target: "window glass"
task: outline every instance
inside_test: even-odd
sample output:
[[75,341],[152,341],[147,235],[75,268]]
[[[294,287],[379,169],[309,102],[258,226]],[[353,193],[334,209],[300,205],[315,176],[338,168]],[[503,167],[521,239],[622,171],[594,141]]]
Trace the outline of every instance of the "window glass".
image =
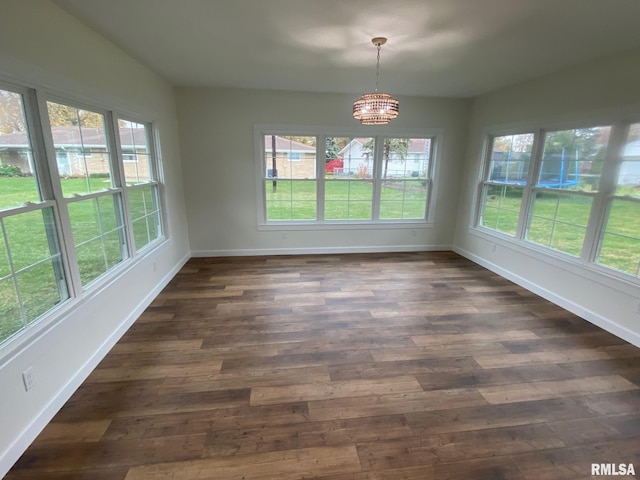
[[628,135],[622,153],[622,161],[618,173],[615,195],[640,198],[640,124],[634,124],[630,126]]
[[33,153],[26,122],[23,98],[21,94],[0,89],[0,210],[22,205],[26,202],[37,202],[41,200],[37,182],[33,160]]
[[602,234],[598,258],[600,264],[638,277],[640,270],[640,201],[625,199],[614,199],[610,205],[606,224]]
[[532,133],[517,134],[492,137],[487,176],[483,189],[481,213],[479,225],[513,236],[517,235],[517,228],[522,208],[522,201],[524,190],[528,180],[534,137]]
[[603,167],[611,128],[609,126],[547,132],[545,136],[544,148],[537,185],[539,187],[592,192],[598,191],[601,172]]
[[325,147],[325,220],[370,220],[372,217],[375,140],[371,137],[327,137]]
[[266,220],[273,221],[312,220],[317,219],[316,145],[317,141],[315,136],[292,136],[264,135],[264,161],[263,165],[265,193]]
[[0,340],[1,342],[20,330],[60,303],[68,298],[62,263],[60,248],[54,233],[55,229],[53,211],[51,207],[0,218],[0,303]]
[[47,102],[48,112],[59,174],[64,195],[68,197],[106,190],[112,186],[111,162],[105,127],[105,120],[102,114],[52,102]]
[[127,185],[140,184],[152,181],[151,156],[148,140],[149,133],[147,126],[143,124],[122,119],[118,119],[118,131],[122,153],[123,166]]
[[68,207],[72,225],[72,229],[82,284],[86,285],[122,261],[127,254],[124,232],[119,206],[119,196],[113,195],[104,195],[99,197],[69,203]]
[[517,185],[525,185],[527,181],[531,158],[532,146],[533,148],[534,135],[530,133],[521,134],[502,136],[493,137],[488,177],[489,182],[516,184]]
[[128,199],[129,203],[136,250],[141,249],[159,237],[161,231],[159,227],[159,212],[158,203],[156,197],[156,185],[146,185],[135,188],[128,189]]
[[575,256],[581,255],[593,199],[591,196],[557,192],[537,191],[527,234],[527,239],[535,243]]
[[431,147],[431,139],[425,138],[385,138],[383,143],[382,162],[382,178],[380,200],[380,219],[424,219],[426,211],[429,166]]

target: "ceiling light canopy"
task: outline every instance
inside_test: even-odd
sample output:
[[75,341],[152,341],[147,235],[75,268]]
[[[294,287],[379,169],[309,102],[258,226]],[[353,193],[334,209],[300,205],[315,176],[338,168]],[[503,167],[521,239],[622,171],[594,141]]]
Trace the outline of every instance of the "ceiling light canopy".
[[355,102],[353,106],[353,116],[365,125],[379,125],[388,124],[390,121],[398,116],[399,106],[399,102],[387,93],[382,93],[378,92],[379,76],[380,54],[381,46],[387,42],[387,38],[383,37],[376,37],[372,39],[373,45],[377,47],[376,82],[374,92],[363,94],[360,99]]

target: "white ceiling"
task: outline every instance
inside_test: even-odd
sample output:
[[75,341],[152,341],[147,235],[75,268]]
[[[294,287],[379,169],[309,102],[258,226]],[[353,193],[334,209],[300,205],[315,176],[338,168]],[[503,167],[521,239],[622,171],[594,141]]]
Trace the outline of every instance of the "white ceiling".
[[223,86],[310,91],[361,93],[374,89],[376,51],[370,40],[375,36],[386,36],[390,41],[382,48],[380,90],[396,94],[467,97],[480,94],[621,51],[640,47],[640,0],[165,0],[51,0],[175,85],[186,86]]

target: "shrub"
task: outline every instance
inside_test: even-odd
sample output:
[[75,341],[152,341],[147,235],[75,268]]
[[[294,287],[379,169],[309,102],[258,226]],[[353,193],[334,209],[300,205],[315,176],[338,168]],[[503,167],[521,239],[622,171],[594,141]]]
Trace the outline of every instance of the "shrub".
[[343,168],[344,164],[343,160],[339,159],[334,159],[327,162],[325,168],[325,172],[328,173],[334,173],[334,169],[337,168]]
[[22,176],[22,172],[20,168],[16,166],[8,164],[0,164],[0,176],[13,177],[18,177]]

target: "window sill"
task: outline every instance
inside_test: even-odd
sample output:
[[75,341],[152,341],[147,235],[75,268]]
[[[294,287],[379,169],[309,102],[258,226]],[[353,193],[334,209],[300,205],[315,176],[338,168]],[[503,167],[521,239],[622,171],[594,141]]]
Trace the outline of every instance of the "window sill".
[[424,221],[409,221],[369,221],[331,222],[327,221],[323,222],[310,222],[306,223],[298,222],[271,222],[257,225],[258,231],[310,231],[333,230],[376,230],[399,229],[429,229],[433,228],[433,223]]

